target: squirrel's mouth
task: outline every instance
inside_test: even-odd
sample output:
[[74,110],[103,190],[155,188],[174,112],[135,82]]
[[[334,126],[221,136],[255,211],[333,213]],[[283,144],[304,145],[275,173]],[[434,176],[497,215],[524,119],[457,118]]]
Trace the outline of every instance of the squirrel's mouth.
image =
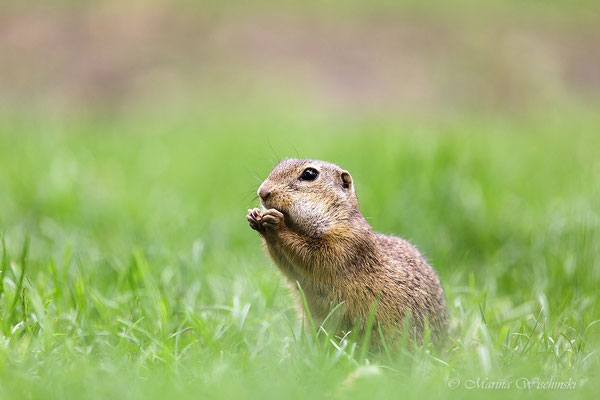
[[274,208],[272,206],[271,208],[268,200],[263,200],[261,197],[260,202],[264,209]]
[[286,216],[290,215],[289,214],[284,206],[283,208],[282,205],[277,203],[278,202],[271,198],[268,198],[264,200],[260,198],[260,202],[263,208],[268,210],[269,209],[274,209],[280,212]]
[[284,212],[277,206],[278,205],[273,203],[276,203],[269,200],[265,200],[267,201],[261,199],[260,204],[261,202],[262,207],[267,210],[270,209],[275,209],[281,212]]
[[290,203],[289,200],[285,194],[277,193],[272,193],[266,197],[260,198],[260,203],[265,210],[274,209],[282,213],[288,220],[290,217],[290,212],[293,207],[293,203]]
[[262,206],[266,209],[270,209],[273,208],[279,210],[277,211],[281,211],[277,199],[272,195],[271,195],[266,198],[260,198],[260,202]]

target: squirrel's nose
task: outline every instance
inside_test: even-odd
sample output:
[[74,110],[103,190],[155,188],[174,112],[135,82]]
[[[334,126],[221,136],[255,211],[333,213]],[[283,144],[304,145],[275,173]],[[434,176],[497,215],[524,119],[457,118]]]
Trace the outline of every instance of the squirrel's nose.
[[264,201],[265,200],[270,196],[271,192],[272,191],[265,187],[262,184],[259,188],[257,193],[260,198]]

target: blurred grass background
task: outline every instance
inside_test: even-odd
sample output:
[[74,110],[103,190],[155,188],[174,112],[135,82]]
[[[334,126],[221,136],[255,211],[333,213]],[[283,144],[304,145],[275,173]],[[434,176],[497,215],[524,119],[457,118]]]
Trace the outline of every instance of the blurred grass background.
[[[600,239],[600,135],[600,12],[596,2],[438,2],[427,6],[416,2],[350,2],[172,3],[158,2],[116,2],[2,3],[0,12],[0,230],[4,243],[0,290],[0,394],[5,398],[73,398],[258,397],[271,398],[435,396],[440,397],[480,397],[482,391],[465,389],[465,380],[512,381],[512,395],[592,397],[598,386]],[[285,285],[245,221],[245,210],[256,204],[255,190],[279,158],[289,156],[320,158],[339,163],[353,173],[363,212],[375,229],[404,236],[420,248],[441,275],[452,316],[452,341],[440,353],[429,347],[392,355],[372,354],[361,360],[359,345],[348,342],[342,347],[303,334]],[[519,377],[577,381],[575,391],[517,390],[515,382]],[[457,388],[448,388],[453,378],[462,380]],[[497,390],[485,394],[500,397],[507,393]]]

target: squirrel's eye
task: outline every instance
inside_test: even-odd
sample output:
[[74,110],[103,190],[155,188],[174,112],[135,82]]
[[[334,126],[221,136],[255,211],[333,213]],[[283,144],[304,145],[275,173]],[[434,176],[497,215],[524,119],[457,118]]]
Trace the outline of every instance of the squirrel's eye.
[[318,176],[319,172],[313,168],[306,168],[302,173],[299,179],[307,181],[311,181],[315,180]]

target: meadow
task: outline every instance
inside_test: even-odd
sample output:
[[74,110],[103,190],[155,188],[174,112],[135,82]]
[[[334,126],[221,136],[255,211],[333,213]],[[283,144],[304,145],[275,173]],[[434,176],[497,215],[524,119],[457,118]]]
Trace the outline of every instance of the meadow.
[[[483,390],[466,387],[479,380],[512,382],[511,396],[568,397],[593,395],[598,381],[600,250],[598,131],[600,121],[595,114],[519,118],[469,117],[440,121],[357,118],[283,113],[263,118],[254,113],[173,118],[150,116],[128,120],[101,119],[59,120],[49,118],[5,119],[0,138],[0,225],[2,229],[2,284],[0,288],[0,392],[3,398],[182,398],[392,398],[401,396],[480,397]],[[441,351],[426,345],[412,351],[367,353],[363,343],[341,343],[303,330],[284,282],[244,219],[246,209],[257,204],[254,190],[279,158],[301,155],[339,162],[353,174],[362,210],[376,230],[401,235],[416,244],[435,267],[444,285],[452,318],[450,341]],[[519,389],[517,379],[574,382],[575,390]],[[486,390],[485,396],[505,396],[504,390]]]
[[[0,399],[323,398],[596,398],[600,380],[600,103],[598,2],[443,1],[435,4],[387,1],[265,2],[108,2],[0,3],[0,342]],[[247,209],[257,206],[256,190],[271,169],[283,157],[311,157],[338,163],[352,173],[362,212],[376,231],[402,236],[417,246],[438,272],[446,294],[451,319],[448,345],[370,351],[365,341],[331,339],[324,329],[304,330],[288,287],[245,220]]]

